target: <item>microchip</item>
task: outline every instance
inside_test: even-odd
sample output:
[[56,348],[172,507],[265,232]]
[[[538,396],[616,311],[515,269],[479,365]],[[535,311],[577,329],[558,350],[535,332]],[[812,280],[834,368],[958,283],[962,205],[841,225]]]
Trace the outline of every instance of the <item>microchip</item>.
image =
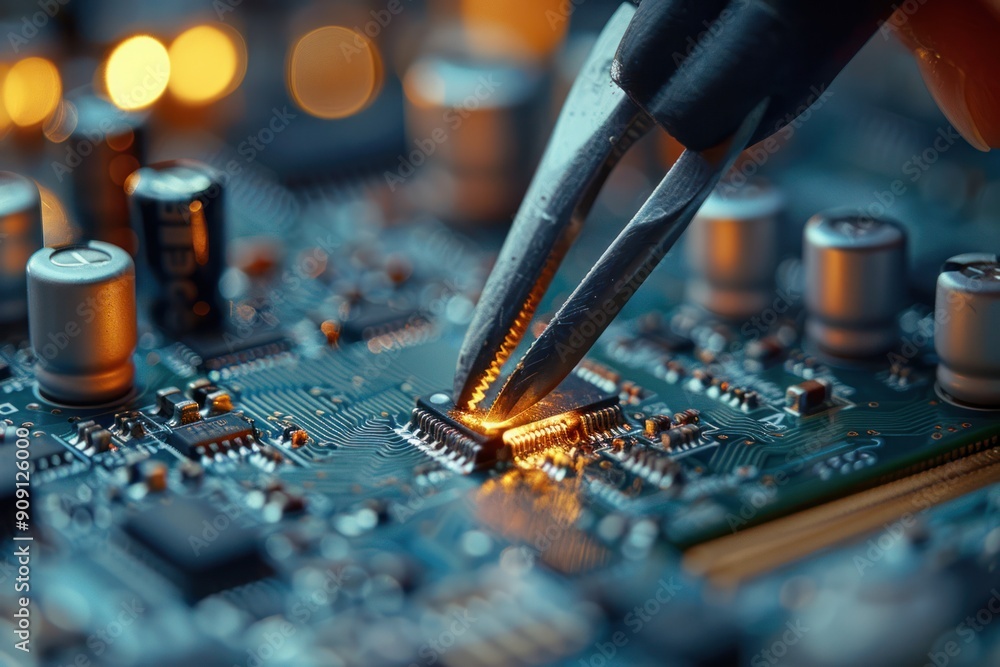
[[224,414],[219,416],[202,420],[186,425],[172,428],[166,441],[184,454],[193,458],[207,456],[248,447],[254,440],[254,426],[247,420],[235,414]]
[[35,470],[45,470],[61,466],[74,460],[74,456],[70,447],[54,436],[46,434],[30,438],[29,448],[31,461]]
[[198,370],[203,372],[216,371],[276,356],[290,350],[292,346],[281,332],[261,331],[245,336],[238,336],[226,333],[221,335],[215,334],[193,335],[182,340],[183,344],[196,354],[200,361],[196,363]]
[[368,341],[374,338],[426,327],[429,323],[428,317],[414,310],[393,308],[389,306],[378,304],[365,304],[358,309],[358,313],[341,323],[340,340],[345,343]]
[[429,396],[418,398],[416,406],[412,412],[410,424],[411,431],[418,439],[415,444],[423,443],[424,448],[434,455],[451,463],[451,467],[463,472],[486,468],[496,463],[502,446],[502,434],[479,432],[450,416],[456,409],[449,395],[442,393],[436,393]]
[[125,532],[154,556],[153,564],[181,589],[187,599],[194,601],[221,590],[255,581],[270,574],[271,570],[261,555],[258,538],[255,532],[241,524],[241,510],[235,505],[218,508],[201,499],[178,496],[169,496],[149,509],[132,511],[124,525]]
[[508,458],[526,457],[550,447],[573,446],[619,427],[623,421],[618,397],[604,392],[574,374],[570,376],[540,402],[509,423],[489,428],[478,426],[481,416],[457,411],[448,394],[438,393],[419,398],[411,417],[410,427],[432,454],[443,455],[445,459],[458,457],[462,461],[459,470],[481,469]]

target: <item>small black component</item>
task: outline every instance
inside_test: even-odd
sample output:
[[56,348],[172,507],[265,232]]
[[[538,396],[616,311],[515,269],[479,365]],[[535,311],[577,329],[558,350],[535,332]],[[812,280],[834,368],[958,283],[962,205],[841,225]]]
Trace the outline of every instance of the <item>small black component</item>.
[[271,570],[260,554],[257,535],[241,524],[240,509],[234,505],[224,508],[215,508],[202,499],[180,496],[167,496],[163,502],[156,503],[150,510],[132,512],[127,519],[124,527],[127,534],[151,552],[160,568],[181,589],[188,600],[194,601],[221,590],[255,581],[270,574]]
[[47,433],[36,437],[31,437],[29,448],[31,461],[35,470],[44,470],[54,468],[73,461],[74,457],[68,445],[58,438]]
[[122,436],[129,436],[133,438],[142,438],[146,433],[146,429],[140,420],[140,413],[135,410],[121,413],[116,413],[113,428],[117,432]]
[[4,360],[0,358],[0,382],[8,379],[12,377],[13,373],[8,363]]
[[172,429],[166,441],[186,455],[194,458],[248,447],[253,441],[254,429],[251,422],[235,414],[226,414],[206,419]]
[[198,404],[181,393],[179,389],[172,387],[157,392],[157,402],[160,415],[176,424],[189,424],[201,418]]
[[215,371],[275,356],[291,350],[291,344],[281,332],[267,331],[260,331],[244,337],[226,333],[214,335],[194,335],[186,337],[182,340],[183,344],[196,354],[199,360],[196,364],[199,371],[204,372]]
[[826,404],[830,396],[830,384],[824,380],[808,380],[799,384],[788,387],[786,391],[786,407],[798,415],[807,415],[821,410]]
[[351,343],[370,340],[376,337],[395,334],[403,337],[410,330],[422,329],[430,324],[426,316],[416,311],[396,309],[386,305],[366,303],[359,307],[353,316],[341,323],[339,339],[344,343]]
[[111,432],[91,420],[78,422],[76,426],[78,442],[88,448],[93,448],[96,453],[109,451],[112,441]]

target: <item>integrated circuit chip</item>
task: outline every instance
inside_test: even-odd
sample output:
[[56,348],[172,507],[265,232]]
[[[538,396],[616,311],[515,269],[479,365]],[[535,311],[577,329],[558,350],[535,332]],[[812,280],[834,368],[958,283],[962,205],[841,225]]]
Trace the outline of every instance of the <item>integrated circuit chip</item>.
[[270,574],[271,570],[262,557],[257,536],[254,531],[241,525],[241,509],[233,505],[219,509],[202,499],[180,496],[168,496],[151,508],[132,512],[124,524],[125,532],[148,551],[154,566],[181,589],[187,599],[194,601],[221,590],[255,581]]
[[448,394],[438,393],[419,398],[411,416],[410,431],[415,437],[413,441],[431,453],[465,472],[490,466],[501,460],[523,458],[552,447],[570,447],[578,445],[621,426],[623,419],[617,396],[607,394],[575,375],[571,375],[543,400],[511,421],[500,424],[485,424],[480,414],[457,410]]
[[291,349],[291,345],[282,332],[260,331],[245,337],[235,337],[231,335],[193,335],[183,339],[182,343],[198,357],[194,361],[200,372],[216,371],[276,356]]
[[167,437],[167,442],[189,457],[211,456],[220,453],[247,448],[254,442],[254,429],[252,423],[237,414],[224,414],[219,416],[197,421],[186,425],[173,428]]

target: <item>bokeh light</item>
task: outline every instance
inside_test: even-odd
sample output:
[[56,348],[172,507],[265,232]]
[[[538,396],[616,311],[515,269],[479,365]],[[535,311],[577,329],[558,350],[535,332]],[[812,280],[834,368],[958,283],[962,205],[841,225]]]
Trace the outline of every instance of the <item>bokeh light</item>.
[[62,90],[61,78],[57,69],[51,61],[37,57],[30,57],[14,64],[8,72],[3,82],[3,103],[6,113],[14,124],[24,127],[40,124],[57,109],[61,98]]
[[506,0],[502,3],[495,0],[461,0],[460,9],[463,22],[474,36],[469,45],[484,55],[501,56],[544,57],[554,52],[564,39],[569,25],[573,4],[565,0]]
[[326,119],[345,118],[362,110],[374,100],[381,86],[382,62],[376,46],[365,36],[346,27],[326,26],[307,33],[293,45],[288,61],[287,80],[289,92],[300,108],[311,115]]
[[108,95],[114,104],[124,110],[135,110],[148,107],[161,97],[167,87],[170,77],[170,59],[166,48],[156,39],[147,35],[138,35],[125,40],[112,51],[105,65],[104,80]]
[[78,123],[78,114],[75,105],[71,102],[67,100],[62,100],[57,106],[56,110],[47,118],[43,126],[43,132],[46,138],[54,143],[60,143],[68,139],[76,128]]
[[5,136],[12,124],[9,114],[7,113],[5,104],[3,100],[3,89],[7,74],[10,68],[7,65],[0,63],[0,137]]
[[206,104],[222,98],[234,91],[240,85],[246,70],[247,59],[245,43],[239,33],[225,25],[200,25],[189,29],[179,35],[169,46],[170,70],[169,90],[177,99],[190,104]]

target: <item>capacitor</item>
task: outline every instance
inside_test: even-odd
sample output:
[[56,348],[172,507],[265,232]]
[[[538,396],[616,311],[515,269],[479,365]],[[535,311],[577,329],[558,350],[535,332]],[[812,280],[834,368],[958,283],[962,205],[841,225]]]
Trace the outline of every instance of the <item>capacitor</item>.
[[91,240],[84,244],[38,250],[29,260],[27,269],[30,341],[36,358],[35,374],[41,395],[58,402],[76,405],[105,403],[129,394],[134,382],[135,370],[132,356],[137,342],[135,279],[134,265],[128,253],[115,245]]
[[17,174],[3,171],[0,175],[0,324],[22,323],[27,313],[27,297],[25,267],[31,255],[43,246],[43,231],[39,190],[33,181]]
[[954,256],[946,262],[938,278],[935,305],[935,349],[939,358],[937,377],[939,385],[947,394],[961,402],[984,407],[1000,407],[1000,346],[997,341],[1000,330],[1000,259],[997,255],[982,253],[972,253]]
[[55,168],[57,177],[64,179],[63,166],[68,171],[83,239],[103,241],[117,245],[134,255],[137,250],[137,236],[130,225],[128,202],[123,186],[127,178],[145,162],[145,115],[123,111],[102,97],[88,95],[72,99],[76,115],[76,125],[64,145],[65,157]]
[[906,284],[906,237],[904,229],[896,222],[864,216],[855,212],[834,212],[818,213],[806,223],[804,234],[803,266],[805,278],[805,300],[808,314],[806,328],[808,336],[823,351],[839,357],[860,358],[886,353],[898,339],[896,318],[903,304]]
[[144,253],[155,281],[153,311],[154,321],[167,332],[176,335],[215,328],[221,321],[222,309],[218,288],[224,267],[224,191],[220,174],[211,167],[193,160],[175,160],[143,167],[129,177],[126,184],[135,226],[142,229]]
[[539,143],[533,139],[544,111],[544,75],[536,65],[497,58],[484,58],[445,44],[442,53],[429,54],[416,60],[404,77],[408,146],[393,168],[384,172],[385,181],[393,191],[403,184],[411,185],[409,191],[420,207],[452,222],[474,223],[507,221],[516,210],[528,183]]
[[783,199],[776,189],[762,182],[754,182],[741,187],[724,186],[713,192],[700,209],[687,232],[686,255],[692,274],[686,285],[687,299],[723,319],[740,320],[760,315],[775,303],[774,274],[777,262],[777,216],[783,205]]

